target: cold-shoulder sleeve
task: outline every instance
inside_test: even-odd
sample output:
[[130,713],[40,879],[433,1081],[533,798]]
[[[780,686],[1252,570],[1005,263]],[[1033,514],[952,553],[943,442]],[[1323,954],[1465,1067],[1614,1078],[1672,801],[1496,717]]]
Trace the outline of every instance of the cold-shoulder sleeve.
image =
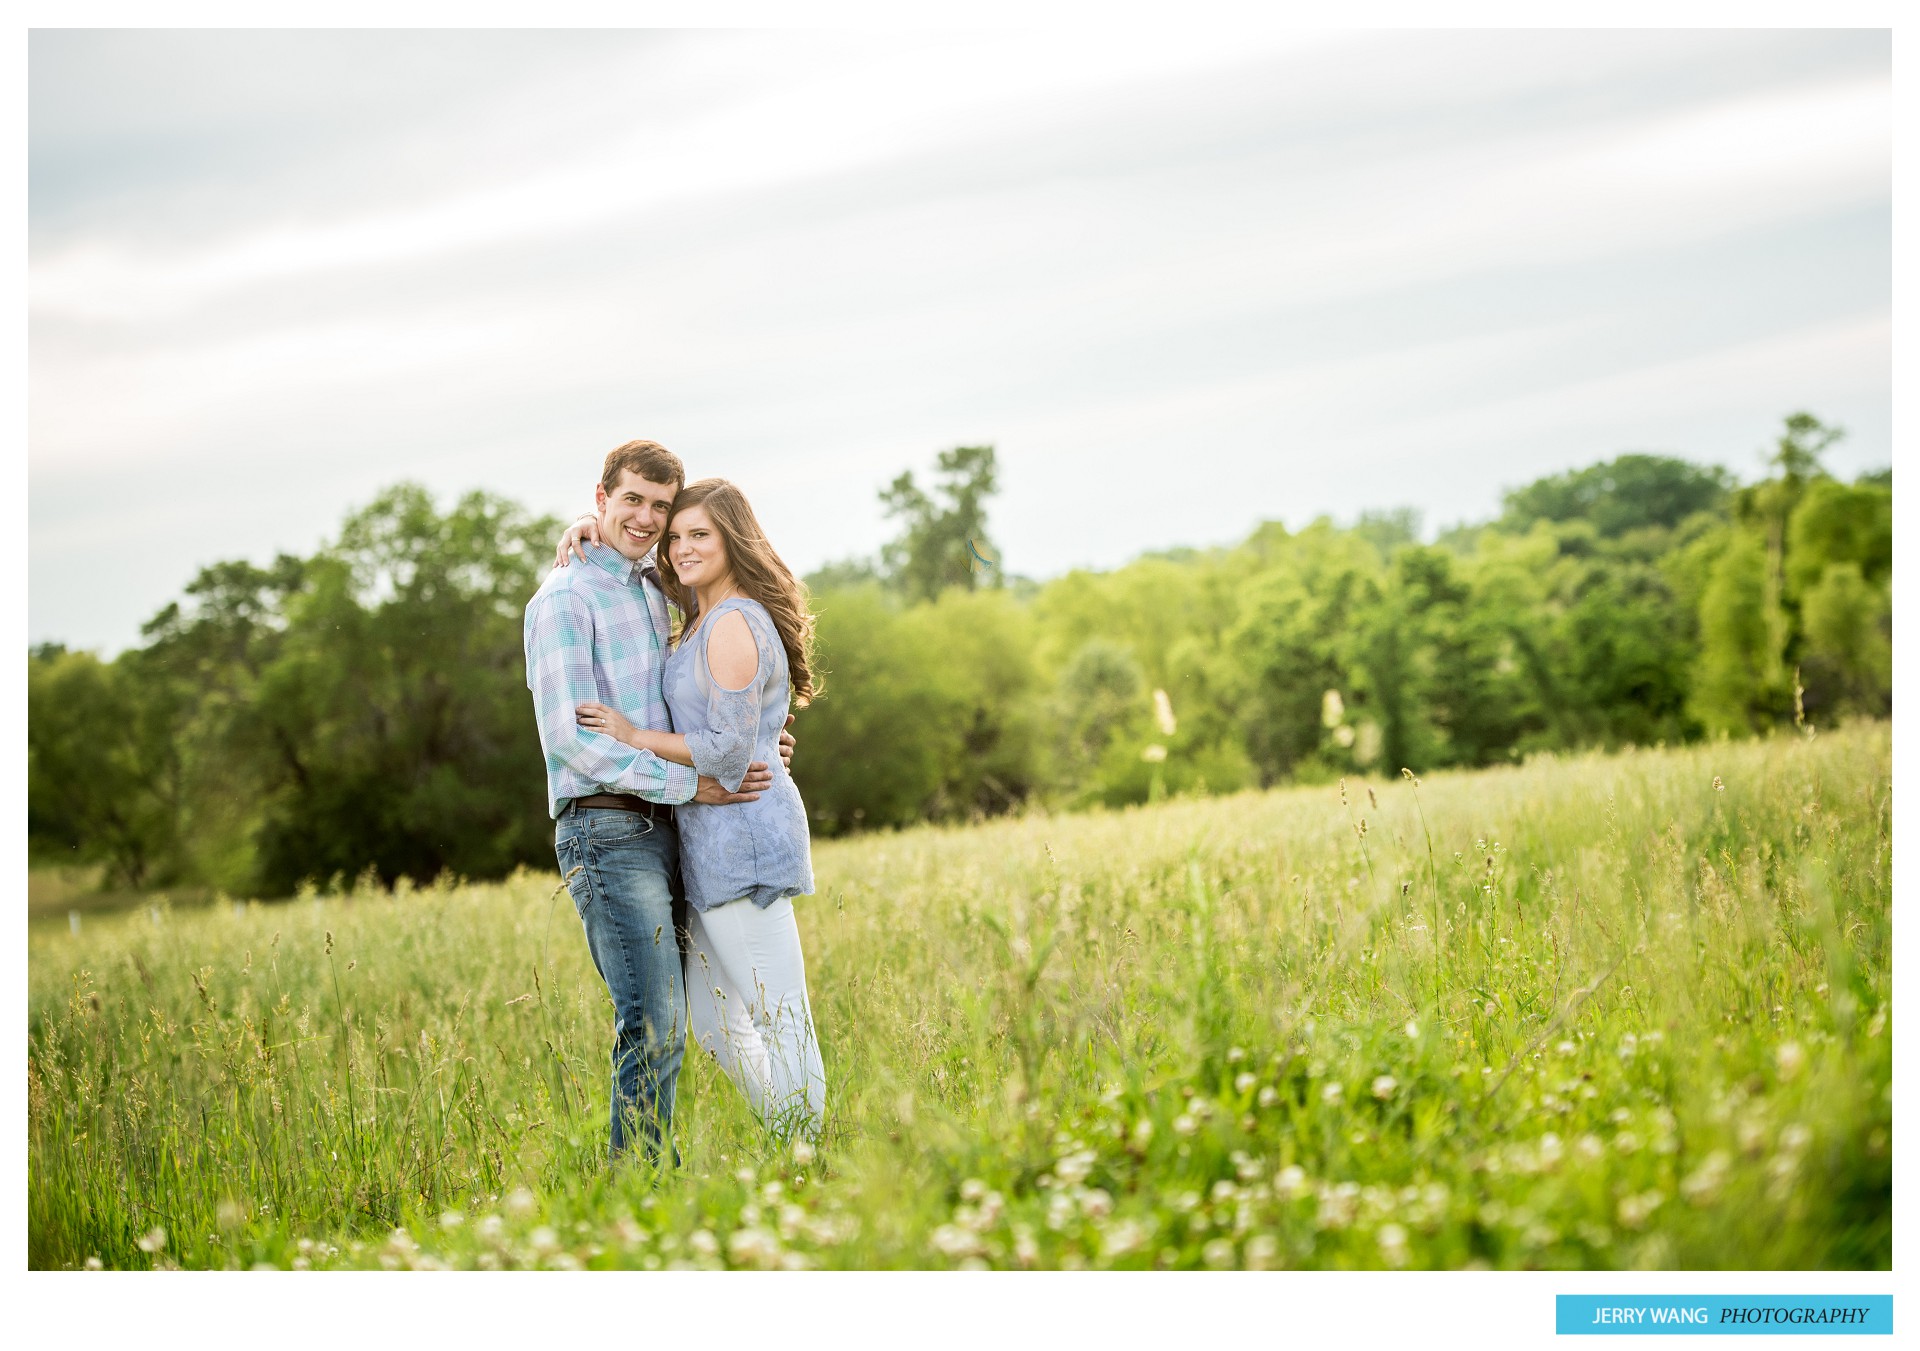
[[742,689],[730,692],[714,682],[707,657],[707,647],[719,616],[717,611],[705,624],[697,656],[699,679],[707,700],[707,730],[690,730],[685,734],[695,770],[720,782],[729,792],[737,791],[751,762],[759,728],[761,699],[760,687],[768,672],[756,633],[757,676]]

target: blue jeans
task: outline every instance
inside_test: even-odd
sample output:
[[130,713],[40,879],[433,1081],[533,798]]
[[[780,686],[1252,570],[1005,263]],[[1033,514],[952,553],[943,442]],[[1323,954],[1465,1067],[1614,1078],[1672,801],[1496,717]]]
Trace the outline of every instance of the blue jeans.
[[614,1003],[610,1154],[616,1160],[627,1150],[636,1127],[645,1155],[656,1159],[671,1127],[675,1089],[684,1049],[685,1031],[681,960],[673,904],[680,893],[678,833],[670,822],[614,808],[571,808],[556,822],[555,853],[585,930],[590,953]]

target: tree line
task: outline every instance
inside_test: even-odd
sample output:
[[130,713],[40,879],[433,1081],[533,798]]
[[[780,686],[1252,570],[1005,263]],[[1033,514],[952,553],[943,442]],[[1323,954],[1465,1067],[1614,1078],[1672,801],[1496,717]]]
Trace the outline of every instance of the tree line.
[[[798,716],[795,774],[819,834],[993,815],[1036,803],[1068,808],[1361,774],[1496,764],[1541,751],[1752,735],[1891,713],[1891,470],[1842,483],[1820,466],[1838,432],[1803,412],[1787,419],[1759,482],[1669,457],[1634,453],[1509,491],[1498,518],[1422,541],[1413,512],[1385,512],[1293,530],[1267,522],[1236,546],[1151,553],[1121,568],[1036,582],[1006,573],[985,527],[998,472],[991,446],[945,451],[925,487],[905,472],[879,494],[900,532],[875,558],[842,561],[811,574],[827,694]],[[521,611],[546,570],[561,523],[476,491],[441,512],[425,489],[402,483],[348,517],[335,540],[310,557],[212,564],[142,629],[143,644],[110,660],[49,644],[29,651],[29,845],[34,860],[95,863],[124,888],[201,887],[269,897],[372,872],[384,882],[551,867],[551,828],[521,650]]]

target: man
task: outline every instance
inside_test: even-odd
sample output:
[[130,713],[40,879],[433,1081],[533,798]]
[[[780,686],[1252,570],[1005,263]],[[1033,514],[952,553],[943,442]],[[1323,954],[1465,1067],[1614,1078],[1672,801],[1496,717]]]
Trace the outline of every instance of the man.
[[[527,606],[524,631],[527,676],[546,759],[550,813],[556,823],[555,852],[582,921],[594,962],[614,1003],[610,1156],[617,1159],[629,1148],[636,1123],[646,1156],[656,1158],[669,1132],[685,1033],[675,901],[681,895],[677,838],[671,805],[691,800],[716,804],[752,802],[772,781],[765,762],[752,763],[738,793],[684,767],[577,725],[575,710],[584,701],[619,709],[636,727],[671,731],[662,682],[672,619],[654,567],[653,551],[684,476],[682,461],[657,443],[636,439],[608,453],[594,494],[601,545],[584,545],[582,565],[553,570]],[[791,759],[791,738],[783,734],[781,756]]]

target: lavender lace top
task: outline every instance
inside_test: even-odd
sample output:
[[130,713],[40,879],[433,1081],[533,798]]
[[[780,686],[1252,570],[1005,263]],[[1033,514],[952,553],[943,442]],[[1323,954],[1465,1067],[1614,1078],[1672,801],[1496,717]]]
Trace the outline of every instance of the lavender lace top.
[[[680,837],[682,873],[689,902],[701,912],[744,898],[764,908],[781,898],[814,893],[809,834],[803,801],[778,755],[778,740],[791,700],[786,654],[770,615],[758,601],[736,597],[723,601],[702,619],[692,637],[673,648],[664,668],[664,689],[674,729],[686,736],[696,770],[736,791],[751,761],[763,761],[772,769],[773,783],[755,802],[731,805],[683,804],[675,808]],[[714,682],[705,651],[715,623],[727,610],[739,610],[753,635],[758,655],[757,677],[744,689],[730,692]]]

